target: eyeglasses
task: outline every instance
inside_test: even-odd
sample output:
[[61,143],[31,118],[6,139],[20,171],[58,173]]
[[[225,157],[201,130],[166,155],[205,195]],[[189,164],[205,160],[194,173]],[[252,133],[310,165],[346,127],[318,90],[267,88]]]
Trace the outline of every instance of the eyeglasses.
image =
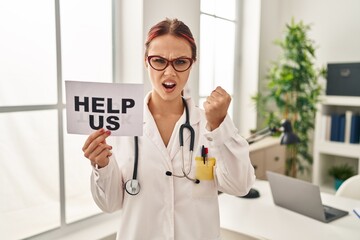
[[189,69],[191,66],[193,62],[192,58],[182,57],[171,60],[155,55],[152,56],[148,56],[148,58],[147,59],[149,64],[154,70],[161,71],[165,70],[168,66],[170,63],[174,69],[178,72],[183,72]]

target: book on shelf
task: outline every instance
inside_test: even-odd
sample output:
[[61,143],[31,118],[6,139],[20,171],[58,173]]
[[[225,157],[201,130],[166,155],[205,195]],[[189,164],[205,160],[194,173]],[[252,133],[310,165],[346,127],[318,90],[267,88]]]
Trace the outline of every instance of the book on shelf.
[[330,137],[330,141],[342,142],[343,138],[341,135],[344,134],[344,129],[343,124],[344,126],[345,122],[343,119],[345,118],[345,115],[344,114],[332,113],[331,116],[331,120]]
[[321,135],[321,139],[324,139],[326,141],[330,141],[330,137],[331,121],[331,116],[329,115],[322,115],[321,124],[321,132],[320,130]]
[[345,142],[345,114],[341,114],[339,120],[339,128],[338,132],[339,130],[338,141],[341,142]]
[[360,114],[352,111],[347,111],[344,113],[331,113],[328,115],[323,115],[321,121],[321,138],[327,141],[341,142],[355,144],[360,144]]
[[353,114],[351,118],[350,140],[348,141],[351,143],[359,143],[360,141],[360,115],[358,114]]
[[351,122],[351,117],[352,119],[353,112],[348,110],[348,111],[345,112],[345,133],[344,137],[345,143],[349,143],[350,141]]

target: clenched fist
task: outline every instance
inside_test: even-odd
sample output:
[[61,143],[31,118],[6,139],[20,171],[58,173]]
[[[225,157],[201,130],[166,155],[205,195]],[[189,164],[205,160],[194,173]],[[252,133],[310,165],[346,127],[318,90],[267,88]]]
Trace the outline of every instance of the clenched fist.
[[222,123],[226,116],[231,101],[231,97],[225,90],[218,86],[215,90],[213,90],[210,96],[209,95],[203,105],[204,108],[207,121],[207,128],[211,131],[217,128]]

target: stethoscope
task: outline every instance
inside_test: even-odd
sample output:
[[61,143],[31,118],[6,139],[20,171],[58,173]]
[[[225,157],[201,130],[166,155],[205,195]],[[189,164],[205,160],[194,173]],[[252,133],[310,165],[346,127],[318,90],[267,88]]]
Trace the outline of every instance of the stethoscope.
[[128,194],[133,195],[137,195],[140,191],[140,185],[137,179],[138,161],[138,136],[135,136],[134,139],[135,145],[134,143],[135,153],[134,166],[132,179],[128,180],[125,184],[125,189]]
[[[186,117],[185,123],[180,126],[179,133],[179,139],[181,151],[182,163],[182,175],[175,175],[170,171],[166,171],[166,176],[172,176],[180,178],[186,178],[196,184],[200,184],[200,180],[195,178],[191,178],[189,175],[191,171],[193,151],[194,147],[195,136],[195,132],[190,124],[189,117],[189,110],[185,99],[182,98],[185,109]],[[133,177],[125,183],[125,189],[128,194],[133,195],[137,195],[140,191],[140,185],[137,179],[138,159],[138,137],[136,136],[134,137],[135,149],[135,155],[134,164]],[[190,165],[188,171],[186,171],[185,167],[184,152],[183,148],[184,144],[184,139],[183,137],[184,129],[188,129],[190,133],[190,144],[189,153]]]

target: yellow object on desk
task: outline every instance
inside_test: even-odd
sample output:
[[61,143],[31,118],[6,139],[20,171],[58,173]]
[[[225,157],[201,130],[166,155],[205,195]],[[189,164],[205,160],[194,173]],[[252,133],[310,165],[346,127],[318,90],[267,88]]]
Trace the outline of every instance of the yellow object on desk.
[[195,178],[201,180],[212,180],[214,179],[213,170],[214,167],[216,162],[216,159],[212,157],[211,158],[207,157],[205,158],[205,162],[203,158],[204,157],[196,157],[195,159],[196,169]]

